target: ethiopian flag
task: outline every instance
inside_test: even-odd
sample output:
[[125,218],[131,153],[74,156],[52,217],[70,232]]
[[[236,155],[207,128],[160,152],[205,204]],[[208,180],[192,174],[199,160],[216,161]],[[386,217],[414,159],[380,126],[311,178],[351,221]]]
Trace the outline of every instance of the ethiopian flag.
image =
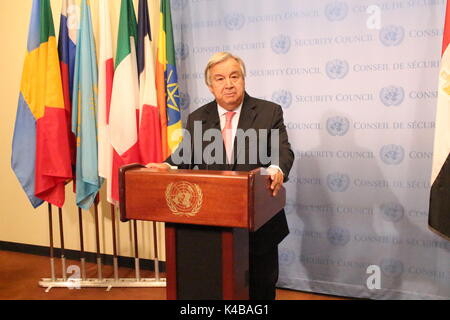
[[65,183],[72,175],[69,150],[67,125],[58,53],[53,22],[50,0],[35,0],[33,1],[27,48],[27,53],[24,64],[15,127],[12,150],[12,168],[26,193],[33,207],[37,207],[46,201],[59,207],[63,206],[65,199]]
[[450,239],[450,45],[450,2],[447,2],[446,17],[445,22],[439,83],[436,116],[432,171],[432,176],[431,180],[432,184],[430,197],[429,218],[429,226],[435,231],[446,238]]
[[175,151],[182,139],[181,131],[182,127],[180,107],[180,100],[178,80],[176,65],[173,32],[170,3],[170,0],[161,0],[161,4],[159,36],[156,72],[157,99],[161,122],[161,131],[163,154],[164,158],[166,158]]

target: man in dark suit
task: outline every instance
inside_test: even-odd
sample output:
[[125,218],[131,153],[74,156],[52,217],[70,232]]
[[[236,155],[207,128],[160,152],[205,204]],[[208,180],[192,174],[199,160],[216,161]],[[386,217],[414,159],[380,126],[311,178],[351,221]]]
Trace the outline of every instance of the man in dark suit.
[[[287,179],[294,160],[294,155],[291,149],[283,119],[283,113],[281,107],[274,103],[249,96],[245,91],[245,65],[241,59],[227,52],[220,52],[212,56],[205,70],[205,82],[216,100],[201,107],[189,115],[186,127],[191,139],[183,141],[182,147],[166,160],[166,164],[149,164],[148,167],[164,168],[168,166],[176,166],[181,169],[191,169],[195,167],[204,170],[223,170],[248,171],[262,167],[266,167],[271,180],[271,187],[274,197]],[[275,299],[275,287],[278,277],[278,245],[289,233],[285,214],[283,210],[255,232],[250,234],[250,298],[255,300],[266,299]],[[202,138],[196,137],[197,132],[204,132],[211,129],[216,129],[221,133],[219,150],[206,157],[203,152],[209,143]],[[261,149],[267,149],[271,159],[277,159],[275,163],[267,161],[261,154]],[[250,134],[243,139],[239,133],[253,131],[254,135]],[[195,151],[201,143],[200,153]]]

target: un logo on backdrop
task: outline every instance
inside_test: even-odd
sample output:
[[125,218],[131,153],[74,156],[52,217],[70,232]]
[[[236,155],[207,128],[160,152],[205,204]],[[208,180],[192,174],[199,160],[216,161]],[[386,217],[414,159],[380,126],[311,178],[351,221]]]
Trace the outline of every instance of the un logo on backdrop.
[[383,259],[380,264],[381,270],[385,275],[389,276],[393,276],[395,277],[400,275],[403,273],[404,269],[403,263],[400,260],[388,258],[389,259]]
[[400,44],[403,40],[405,36],[405,32],[403,27],[401,26],[390,25],[384,27],[380,30],[379,37],[383,45],[388,46],[396,46]]
[[286,215],[289,215],[293,213],[296,213],[296,207],[297,207],[295,203],[290,201],[286,201],[285,207],[284,208]]
[[348,73],[349,69],[349,65],[347,61],[338,59],[337,59],[327,62],[326,67],[326,72],[327,76],[331,79],[343,79]]
[[347,174],[337,173],[332,173],[327,176],[327,185],[329,189],[333,192],[345,192],[348,188],[350,184],[350,179],[348,175]]
[[224,24],[226,28],[227,29],[231,31],[241,30],[245,23],[245,17],[243,14],[239,13],[230,13],[225,15],[224,20]]
[[350,240],[351,236],[349,231],[350,230],[339,227],[332,227],[328,229],[327,234],[328,241],[332,244],[335,245],[343,246],[347,244]]
[[383,215],[382,216],[384,219],[390,222],[397,222],[401,220],[403,218],[405,209],[404,208],[401,204],[397,203],[385,203],[380,206],[380,209]]
[[380,151],[380,157],[382,161],[386,164],[391,165],[397,165],[401,163],[403,161],[405,153],[403,147],[399,145],[389,144],[391,145],[386,145],[381,148]]
[[180,60],[184,60],[188,57],[189,53],[189,48],[188,44],[184,43],[177,43],[175,46],[175,51],[176,59]]
[[171,8],[175,10],[180,10],[185,8],[188,2],[188,0],[171,0]]
[[350,123],[348,119],[344,117],[336,116],[337,117],[332,117],[327,120],[326,128],[327,128],[328,133],[332,136],[343,136],[348,132],[350,125]]
[[291,40],[289,36],[283,35],[279,35],[272,38],[271,43],[272,50],[277,54],[285,54],[290,50],[291,44]]
[[348,7],[347,3],[340,1],[336,1],[328,4],[325,8],[325,15],[329,21],[340,21],[346,18],[346,17],[348,13]]
[[180,102],[181,108],[182,110],[186,110],[189,109],[190,103],[190,97],[188,93],[186,93],[180,92]]
[[385,106],[397,106],[401,104],[403,102],[404,98],[404,89],[401,87],[392,86],[388,86],[381,89],[379,96],[380,96],[380,99]]
[[278,104],[284,109],[286,109],[290,107],[292,103],[292,95],[290,91],[286,90],[277,90],[279,91],[275,91],[272,96],[272,101]]
[[279,262],[281,266],[287,267],[291,265],[292,265],[295,260],[295,253],[293,250],[285,248],[280,248],[279,253]]

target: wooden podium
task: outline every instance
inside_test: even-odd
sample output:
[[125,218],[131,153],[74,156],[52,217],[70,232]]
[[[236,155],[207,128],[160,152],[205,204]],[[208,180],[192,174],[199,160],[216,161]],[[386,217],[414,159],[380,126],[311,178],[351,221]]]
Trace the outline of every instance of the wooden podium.
[[138,165],[132,165],[121,168],[119,180],[120,190],[120,209],[122,221],[135,220],[165,222],[166,248],[167,295],[168,300],[204,300],[217,299],[232,300],[249,298],[249,232],[256,231],[284,207],[286,198],[285,189],[281,188],[277,196],[273,198],[268,175],[262,175],[260,169],[248,172],[187,170],[166,170],[149,169]]

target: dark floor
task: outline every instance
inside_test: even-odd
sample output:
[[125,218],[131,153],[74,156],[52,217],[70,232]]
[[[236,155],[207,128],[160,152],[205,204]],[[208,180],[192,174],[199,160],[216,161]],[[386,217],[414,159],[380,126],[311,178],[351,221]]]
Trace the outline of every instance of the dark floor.
[[[87,288],[79,289],[53,288],[47,294],[45,288],[39,287],[38,282],[43,278],[50,278],[50,261],[48,257],[5,251],[0,251],[0,300],[166,300],[166,288],[114,288],[107,292],[105,288]],[[344,298],[301,292],[281,289],[277,289],[277,300],[339,300]],[[86,273],[87,278],[93,278],[97,277],[97,264],[87,263]],[[133,278],[135,273],[133,269],[121,268],[119,271],[119,278]],[[103,266],[102,272],[105,278],[113,278],[113,270],[112,266]],[[61,268],[60,259],[55,259],[56,271],[56,276],[61,278]],[[148,278],[155,277],[150,271],[141,270],[141,278]],[[66,261],[66,267],[73,265],[79,265],[79,261]]]

